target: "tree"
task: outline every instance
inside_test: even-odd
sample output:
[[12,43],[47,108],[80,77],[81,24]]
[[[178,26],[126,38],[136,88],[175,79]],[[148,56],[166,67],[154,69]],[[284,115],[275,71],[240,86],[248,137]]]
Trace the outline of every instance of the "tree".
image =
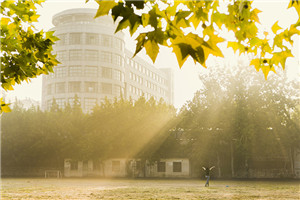
[[[16,1],[4,0],[1,4],[0,10],[1,14],[1,54],[0,52],[1,60],[1,85],[4,90],[13,90],[13,87],[16,83],[20,85],[23,80],[29,82],[31,78],[34,78],[42,74],[48,74],[49,72],[53,72],[53,67],[59,63],[51,52],[53,43],[59,39],[53,35],[53,31],[45,32],[42,30],[38,32],[33,23],[38,21],[39,16],[36,11],[36,6],[39,6],[45,0],[33,0],[29,1],[19,0]],[[10,110],[7,104],[6,104],[1,97],[1,112],[9,112]]]
[[270,81],[264,81],[260,74],[251,73],[250,69],[244,66],[232,68],[220,67],[216,66],[207,70],[207,74],[202,74],[200,78],[203,85],[202,89],[196,93],[194,98],[185,105],[181,110],[178,116],[180,123],[176,126],[184,131],[184,139],[188,138],[189,142],[185,150],[190,158],[198,164],[197,168],[204,162],[212,162],[217,168],[222,176],[226,175],[230,178],[230,172],[234,176],[246,177],[250,174],[249,169],[256,169],[258,160],[267,160],[261,167],[282,167],[270,164],[277,159],[285,164],[287,170],[293,174],[293,149],[299,148],[300,141],[299,122],[295,121],[297,117],[297,105],[299,105],[299,99],[293,95],[299,93],[299,87],[295,82],[289,81],[284,74],[276,77],[270,77]]
[[160,46],[165,46],[173,49],[178,61],[180,68],[190,55],[195,63],[199,63],[206,68],[205,62],[210,55],[223,57],[222,51],[217,45],[226,39],[218,34],[223,30],[232,31],[235,35],[235,41],[228,41],[228,47],[232,47],[235,52],[252,54],[254,58],[251,63],[257,71],[262,70],[266,79],[270,71],[275,71],[275,67],[285,68],[286,59],[293,56],[290,49],[293,44],[292,36],[300,33],[299,29],[300,23],[299,15],[300,11],[300,2],[297,0],[291,0],[289,4],[288,8],[295,8],[298,14],[298,20],[291,24],[289,28],[284,30],[278,25],[278,20],[272,27],[272,32],[277,36],[268,40],[266,32],[264,37],[259,36],[258,24],[260,23],[258,15],[261,11],[253,7],[251,1],[244,0],[238,1],[232,1],[227,4],[227,10],[223,12],[219,1],[193,0],[195,1],[134,1],[124,0],[119,2],[103,0],[97,0],[99,7],[95,17],[106,15],[110,13],[113,19],[117,24],[116,32],[128,27],[131,35],[139,30],[136,39],[136,48],[134,56],[144,48],[151,59],[155,62]]

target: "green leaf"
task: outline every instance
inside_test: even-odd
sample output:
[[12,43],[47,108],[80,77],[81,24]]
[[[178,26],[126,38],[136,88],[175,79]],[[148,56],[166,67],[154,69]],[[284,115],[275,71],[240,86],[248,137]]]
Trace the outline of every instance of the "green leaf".
[[142,49],[144,45],[145,41],[146,33],[141,33],[136,39],[137,41],[136,50],[133,56],[133,57],[137,55],[136,54],[140,52]]
[[115,33],[116,33],[121,30],[126,29],[124,28],[130,27],[130,23],[128,19],[122,19],[119,23],[115,31]]
[[278,21],[275,23],[274,24],[271,29],[273,30],[271,31],[275,34],[276,34],[278,30],[283,29],[278,25]]
[[190,26],[189,21],[185,18],[188,17],[191,13],[191,11],[179,11],[181,12],[177,12],[175,16],[175,22],[177,27],[180,27],[185,28]]
[[190,46],[183,43],[178,43],[180,44],[172,44],[171,47],[173,48],[173,52],[175,53],[179,65],[180,69],[186,60],[189,54],[189,51],[191,47]]
[[117,5],[117,3],[116,2],[112,0],[113,1],[107,0],[97,0],[97,2],[99,5],[99,7],[96,14],[94,18],[101,17],[99,16],[107,15],[111,9]]
[[150,15],[148,14],[142,14],[142,24],[145,28],[148,24],[149,26]]
[[204,51],[202,47],[198,47],[196,51],[191,54],[191,55],[194,60],[195,61],[201,64],[203,64],[205,61]]
[[133,14],[129,17],[130,27],[130,31],[129,29],[131,36],[135,33],[137,29],[141,24],[141,17],[137,15]]
[[147,56],[148,54],[151,59],[152,59],[153,63],[154,63],[159,52],[159,47],[157,43],[153,40],[147,40],[144,44],[144,46],[146,50]]

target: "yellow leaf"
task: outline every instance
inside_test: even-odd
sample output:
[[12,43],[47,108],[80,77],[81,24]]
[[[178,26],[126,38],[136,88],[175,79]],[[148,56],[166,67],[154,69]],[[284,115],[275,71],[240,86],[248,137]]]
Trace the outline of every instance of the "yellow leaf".
[[10,23],[10,18],[1,18],[1,25],[8,25],[9,21]]
[[300,10],[300,2],[299,4],[298,0],[295,1],[291,0],[290,1],[290,2],[288,6],[288,8],[294,7],[296,10],[299,16]]
[[257,14],[261,12],[259,9],[255,8],[251,13],[250,19],[254,20],[256,22],[260,23],[259,19]]
[[278,21],[275,23],[274,24],[271,29],[273,30],[271,31],[275,34],[276,34],[278,30],[283,29],[278,25]]
[[267,79],[267,77],[270,71],[271,71],[271,67],[268,65],[265,66],[264,64],[262,67],[261,65],[261,69],[264,74],[266,81]]
[[261,66],[260,61],[260,60],[261,59],[258,58],[251,60],[250,65],[253,65],[258,72]]
[[37,20],[40,16],[41,15],[36,15],[38,14],[31,16],[30,19],[32,22],[37,22],[39,20]]
[[7,112],[5,113],[10,112],[11,112],[11,110],[7,104],[1,104],[1,109],[0,113]]
[[99,16],[107,15],[112,8],[118,4],[114,1],[108,0],[101,0],[103,1],[97,0],[97,2],[99,5],[99,7],[96,14],[94,18],[101,17]]
[[200,17],[199,19],[194,13],[190,18],[189,21],[192,22],[193,25],[196,30],[198,26],[201,20],[200,21]]
[[154,63],[159,52],[159,47],[157,43],[153,40],[148,40],[144,43],[144,47],[146,50],[146,52],[152,60],[153,62]]
[[183,41],[177,41],[177,44],[183,42],[181,43],[185,43],[189,45],[194,49],[195,49],[202,45],[203,41],[203,39],[197,35],[195,34],[190,33],[181,40]]
[[213,35],[209,35],[210,37],[208,41],[207,42],[211,49],[212,49],[211,54],[216,55],[214,56],[224,57],[223,53],[222,52],[218,46],[216,45],[219,43],[224,42],[224,39],[215,35],[211,34]]
[[227,48],[231,47],[234,51],[235,52],[240,49],[239,45],[241,44],[237,42],[233,42],[229,41],[228,42]]

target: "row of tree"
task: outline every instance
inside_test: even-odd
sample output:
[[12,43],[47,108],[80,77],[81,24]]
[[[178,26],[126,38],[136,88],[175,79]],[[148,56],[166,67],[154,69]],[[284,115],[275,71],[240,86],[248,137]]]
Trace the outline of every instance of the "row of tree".
[[234,176],[245,177],[254,169],[278,168],[287,170],[289,174],[293,174],[294,150],[300,147],[300,133],[299,122],[300,118],[299,105],[299,83],[288,81],[285,76],[271,77],[267,82],[257,74],[251,72],[244,68],[228,68],[216,67],[199,76],[203,84],[192,100],[188,102],[177,112],[174,107],[166,104],[162,101],[157,102],[152,98],[147,101],[142,97],[134,103],[129,100],[120,99],[113,102],[106,101],[95,107],[92,113],[86,114],[82,112],[79,102],[75,101],[72,107],[68,105],[62,110],[54,103],[50,111],[42,111],[38,108],[24,109],[16,104],[11,113],[2,115],[1,156],[2,162],[2,172],[13,169],[18,170],[42,168],[63,168],[63,159],[68,158],[82,160],[116,158],[139,158],[143,161],[147,160],[154,161],[160,158],[190,158],[194,174],[199,174],[201,166],[216,165],[217,176],[226,177]]

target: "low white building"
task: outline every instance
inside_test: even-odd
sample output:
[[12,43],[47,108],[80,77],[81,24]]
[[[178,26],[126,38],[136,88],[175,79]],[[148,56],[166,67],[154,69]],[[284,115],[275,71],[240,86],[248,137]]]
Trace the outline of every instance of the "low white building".
[[295,149],[294,154],[294,170],[296,178],[300,179],[300,149]]
[[118,159],[110,159],[102,161],[98,160],[92,160],[80,161],[69,159],[65,159],[64,164],[64,177],[128,177],[138,177],[177,178],[190,178],[190,168],[189,159],[186,158],[162,159],[158,162],[151,163],[148,161],[146,161],[144,167],[140,159],[128,159],[120,158]]
[[185,158],[170,158],[166,159],[160,159],[160,161],[159,162],[155,162],[153,165],[149,165],[149,166],[146,171],[146,176],[149,177],[157,177],[176,178],[186,178],[190,177],[190,168],[189,159]]

